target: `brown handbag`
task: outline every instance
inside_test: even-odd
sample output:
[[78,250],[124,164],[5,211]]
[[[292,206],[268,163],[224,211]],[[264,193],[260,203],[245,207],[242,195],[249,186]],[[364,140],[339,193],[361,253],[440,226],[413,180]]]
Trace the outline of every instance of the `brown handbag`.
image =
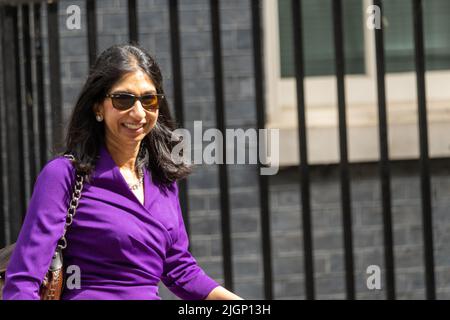
[[[63,234],[58,243],[48,270],[40,286],[39,294],[41,300],[59,300],[64,288],[64,276],[65,272],[63,264],[63,259],[62,250],[67,247],[67,241],[65,237],[67,229],[72,223],[81,194],[84,179],[83,176],[77,173],[74,189],[67,213]],[[15,246],[15,243],[0,249],[0,300],[2,300],[2,295],[6,272],[9,261]],[[75,159],[70,155],[64,155],[73,161]]]

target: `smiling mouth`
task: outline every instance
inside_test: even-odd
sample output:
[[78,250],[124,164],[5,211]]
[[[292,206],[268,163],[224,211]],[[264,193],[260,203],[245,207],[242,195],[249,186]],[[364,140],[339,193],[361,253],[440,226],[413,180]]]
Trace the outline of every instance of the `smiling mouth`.
[[124,123],[123,125],[128,128],[131,129],[135,130],[138,129],[142,128],[145,125],[143,124],[138,124]]

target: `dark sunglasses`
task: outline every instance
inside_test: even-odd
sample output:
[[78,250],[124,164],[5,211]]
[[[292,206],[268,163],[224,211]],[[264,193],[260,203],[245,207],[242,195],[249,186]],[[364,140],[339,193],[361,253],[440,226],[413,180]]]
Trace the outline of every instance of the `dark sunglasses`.
[[130,93],[112,93],[105,96],[111,98],[114,109],[115,108],[122,111],[127,110],[133,107],[137,99],[140,101],[144,109],[151,111],[155,111],[159,109],[160,100],[164,99],[166,95],[160,94],[147,94],[140,96],[136,96]]

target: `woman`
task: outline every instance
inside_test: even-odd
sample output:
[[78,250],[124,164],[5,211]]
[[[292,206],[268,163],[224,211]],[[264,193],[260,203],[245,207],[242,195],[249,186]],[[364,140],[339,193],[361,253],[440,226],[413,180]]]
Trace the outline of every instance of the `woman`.
[[66,235],[68,245],[63,253],[65,266],[78,266],[81,278],[80,285],[72,288],[65,287],[61,299],[159,299],[158,284],[160,280],[175,294],[182,299],[242,299],[221,286],[203,272],[188,250],[188,240],[179,204],[176,180],[183,178],[191,171],[186,165],[172,161],[171,152],[176,142],[171,141],[173,126],[163,89],[160,69],[152,57],[138,46],[125,45],[111,47],[102,53],[91,70],[73,111],[68,130],[65,153],[75,156],[73,162],[61,155],[48,162],[38,176],[26,216],[7,270],[3,299],[39,299],[39,287],[47,271],[58,240],[62,235],[76,170],[84,174],[86,178],[76,213]]

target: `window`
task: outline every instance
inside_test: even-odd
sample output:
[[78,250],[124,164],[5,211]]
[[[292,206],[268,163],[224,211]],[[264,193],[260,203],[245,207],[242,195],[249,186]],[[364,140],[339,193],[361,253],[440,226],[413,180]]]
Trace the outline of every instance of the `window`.
[[[335,163],[339,161],[337,98],[334,59],[332,0],[302,0],[304,51],[306,77],[304,81],[308,151],[308,161],[312,164]],[[374,31],[366,27],[367,7],[373,4],[373,0],[343,0],[343,25],[344,31],[346,112],[349,162],[374,161],[379,160],[378,113]],[[391,159],[417,159],[419,152],[418,135],[416,77],[415,73],[412,4],[412,0],[383,0],[383,24],[385,40],[386,76],[386,92],[389,133],[389,154]],[[291,12],[291,0],[265,0],[263,4],[264,20],[264,54],[266,82],[267,117],[266,128],[279,128],[280,140],[280,166],[298,164],[298,144],[296,82],[294,75]],[[423,3],[424,40],[426,48],[426,69],[427,109],[429,129],[429,157],[450,157],[450,150],[447,138],[450,134],[450,92],[447,88],[450,81],[450,0],[427,0]]]
[[[332,7],[331,0],[302,0],[302,9],[305,71],[305,76],[333,75],[335,73],[334,66],[334,53]],[[383,24],[385,33],[386,72],[403,72],[414,71],[414,50],[412,4],[410,0],[383,1]],[[437,70],[450,69],[450,38],[447,33],[450,28],[450,0],[428,0],[424,2],[424,34],[426,50],[426,70]],[[365,74],[364,30],[363,0],[344,0],[342,4],[344,30],[345,74]],[[294,63],[293,56],[291,0],[278,0],[278,12],[280,47],[280,57],[281,77],[294,77]]]
[[[305,45],[304,44],[305,76],[329,75],[334,74],[334,50],[333,29],[332,6],[331,0],[303,0],[302,5],[303,37]],[[343,16],[345,61],[346,73],[351,74],[361,74],[365,72],[364,57],[363,16],[362,0],[347,0],[343,2]],[[293,57],[291,0],[279,0],[278,7],[279,19],[280,57],[281,73],[282,77],[290,77],[294,76],[294,61]]]
[[[386,67],[386,72],[406,72],[415,70],[414,61],[414,47],[413,28],[412,1],[408,0],[383,1],[383,9],[385,37]],[[423,2],[423,12],[424,34],[426,53],[426,66],[427,70],[439,70],[450,69],[450,38],[448,33],[450,29],[450,1],[446,0],[428,0]]]

